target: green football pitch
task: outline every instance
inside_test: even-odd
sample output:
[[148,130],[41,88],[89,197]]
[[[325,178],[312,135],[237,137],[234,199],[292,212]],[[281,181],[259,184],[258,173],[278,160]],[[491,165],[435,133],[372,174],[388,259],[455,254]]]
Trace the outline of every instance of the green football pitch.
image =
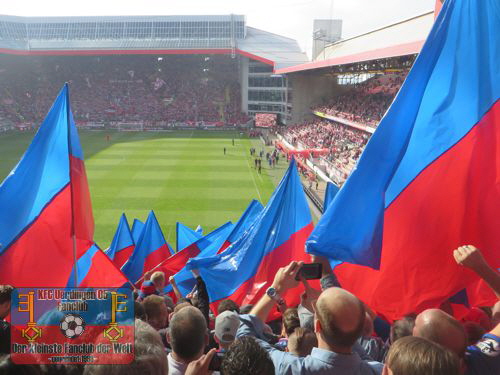
[[[286,160],[281,159],[276,169],[268,169],[266,165],[260,175],[254,168],[249,152],[250,147],[263,148],[260,140],[250,139],[236,131],[193,131],[187,130],[173,132],[80,132],[80,137],[85,156],[85,161],[92,199],[95,228],[95,241],[103,248],[109,247],[121,214],[125,212],[131,226],[134,217],[144,221],[150,210],[154,210],[168,243],[175,245],[175,223],[179,221],[193,228],[200,224],[206,233],[229,221],[235,222],[253,198],[266,204],[287,166]],[[2,181],[19,160],[34,136],[34,132],[16,133],[0,134],[0,177]],[[111,137],[107,142],[106,135]],[[227,151],[224,156],[224,146]]]

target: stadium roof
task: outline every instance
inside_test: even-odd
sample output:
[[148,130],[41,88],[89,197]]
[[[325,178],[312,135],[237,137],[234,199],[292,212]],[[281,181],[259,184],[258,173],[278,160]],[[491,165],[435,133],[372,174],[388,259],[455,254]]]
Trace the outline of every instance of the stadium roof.
[[240,54],[272,65],[278,69],[307,62],[307,58],[295,40],[246,26],[246,21],[244,15],[184,16],[123,16],[101,17],[21,17],[0,15],[0,53],[26,55],[64,55],[139,54]]
[[426,13],[347,39],[328,45],[318,56],[318,58],[314,61],[294,66],[276,70],[277,74],[297,72],[323,68],[339,65],[415,54],[419,53],[434,22],[434,12],[432,11]]

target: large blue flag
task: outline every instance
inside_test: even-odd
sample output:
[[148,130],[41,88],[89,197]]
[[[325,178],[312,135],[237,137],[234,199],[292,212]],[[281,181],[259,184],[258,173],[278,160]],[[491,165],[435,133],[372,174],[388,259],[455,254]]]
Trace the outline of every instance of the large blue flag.
[[[197,241],[193,243],[199,250],[199,254],[194,259],[216,255],[219,250],[227,240],[234,227],[234,226],[231,222],[227,222],[220,227],[216,229]],[[177,273],[176,273],[174,277],[177,285],[182,295],[185,296],[192,290],[196,282],[191,271],[184,268]],[[168,286],[166,291],[170,291],[170,286]]]
[[321,219],[307,242],[307,250],[311,253],[377,269],[345,264],[337,267],[341,283],[380,313],[391,318],[398,318],[406,313],[436,306],[474,280],[474,275],[457,266],[451,255],[452,250],[463,244],[473,244],[482,249],[489,262],[495,267],[500,266],[500,216],[497,211],[500,206],[500,162],[499,136],[500,132],[500,42],[500,10],[498,0],[453,0],[445,3],[423,48],[399,93],[370,140],[355,169]]
[[176,244],[177,252],[187,247],[202,237],[204,237],[199,233],[179,222],[176,222]]
[[[228,222],[208,235],[201,238],[194,243],[171,256],[160,264],[153,270],[164,272],[167,281],[169,277],[174,275],[184,268],[188,260],[197,256],[207,247],[211,245],[214,240],[218,237],[221,230],[226,228],[230,230],[233,224]],[[169,287],[166,291],[170,291]]]
[[324,201],[323,208],[323,212],[325,212],[328,207],[329,207],[339,190],[338,186],[331,182],[327,182],[327,185],[325,191]]
[[9,284],[19,287],[45,286],[50,287],[65,287],[69,276],[78,259],[93,245],[94,222],[82,150],[70,106],[68,85],[66,84],[60,92],[29,147],[17,165],[0,185],[0,284]]
[[[222,252],[243,235],[245,231],[249,229],[263,208],[262,204],[256,200],[253,199],[236,224],[229,226],[227,223],[210,233],[206,237],[211,243],[203,249],[202,243],[196,244],[201,251],[197,256],[193,256],[193,259],[199,259],[212,256]],[[180,291],[184,296],[192,290],[195,284],[195,280],[191,271],[184,268],[176,274],[175,277],[176,282]],[[171,290],[171,286],[167,286],[167,291]]]
[[120,219],[118,226],[111,244],[106,253],[108,256],[118,268],[121,268],[125,262],[129,259],[135,248],[134,242],[125,213],[123,213]]
[[[311,232],[313,227],[309,208],[296,167],[296,163],[293,159],[286,173],[264,209],[260,213],[249,229],[234,243],[227,250],[215,256],[201,259],[193,259],[188,262],[188,269],[198,269],[206,284],[211,302],[216,303],[225,298],[231,298],[240,304],[255,303],[270,285],[278,269],[293,260],[306,260],[304,249],[305,240]],[[295,291],[284,296],[290,305],[298,304],[300,294]]]
[[131,230],[132,236],[135,244],[137,244],[144,228],[144,224],[145,225],[142,221],[138,219],[134,219]]
[[231,232],[224,243],[217,252],[220,253],[227,249],[229,246],[242,236],[245,231],[252,225],[260,213],[263,209],[262,204],[256,200],[252,200],[247,208],[238,221],[234,226]]
[[159,224],[153,211],[150,211],[141,235],[131,256],[122,268],[123,273],[135,284],[144,274],[146,272],[152,269],[166,259],[172,254],[163,234]]

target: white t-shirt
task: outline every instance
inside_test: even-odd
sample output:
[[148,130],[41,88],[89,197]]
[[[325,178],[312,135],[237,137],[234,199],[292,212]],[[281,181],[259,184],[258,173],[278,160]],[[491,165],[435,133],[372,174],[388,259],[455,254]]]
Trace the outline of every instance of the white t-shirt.
[[180,362],[176,361],[173,357],[171,352],[168,355],[168,374],[171,375],[184,375],[185,372],[187,367],[187,364]]

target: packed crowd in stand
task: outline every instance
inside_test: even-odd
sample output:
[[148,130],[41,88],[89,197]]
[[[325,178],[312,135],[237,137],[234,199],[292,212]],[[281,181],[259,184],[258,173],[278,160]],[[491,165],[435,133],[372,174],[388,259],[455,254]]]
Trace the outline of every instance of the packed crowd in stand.
[[314,107],[313,110],[368,126],[376,127],[378,123],[390,105],[401,86],[406,76],[406,73],[388,74],[378,77],[370,79],[362,83],[355,85],[347,91],[329,100],[325,103]]
[[89,123],[143,122],[150,126],[160,123],[183,123],[246,124],[249,119],[241,110],[240,88],[238,81],[238,65],[229,59],[222,57],[212,57],[208,58],[184,56],[174,56],[162,58],[144,56],[112,57],[46,57],[20,58],[4,56],[0,76],[0,117],[17,125],[24,124],[39,124],[43,119],[64,82],[70,82],[72,109],[78,125]]
[[[500,371],[500,301],[491,307],[474,307],[458,321],[444,302],[440,307],[405,316],[393,322],[386,322],[355,296],[342,288],[325,258],[316,257],[312,260],[323,264],[323,273],[320,282],[321,289],[315,289],[306,279],[296,280],[302,263],[292,262],[278,271],[271,286],[255,305],[240,306],[230,299],[221,301],[215,312],[210,310],[207,289],[203,280],[195,269],[196,287],[183,299],[172,276],[168,281],[162,272],[148,273],[135,302],[135,358],[131,365],[89,365],[85,366],[41,365],[15,365],[10,358],[10,324],[4,320],[9,311],[12,291],[12,286],[0,286],[0,374],[100,374],[205,375],[214,372],[226,375],[316,374],[451,375],[498,375]],[[500,273],[488,266],[480,251],[472,246],[462,246],[453,252],[454,261],[478,273],[500,298]],[[298,306],[288,306],[280,296],[300,285],[306,286]],[[268,321],[269,314],[276,309],[282,314],[278,320]],[[172,297],[163,293],[166,283],[171,283],[174,291]]]
[[[293,146],[299,149],[328,149],[328,154],[321,157],[320,165],[336,184],[342,184],[348,176],[356,163],[370,136],[370,133],[339,122],[317,118],[298,125],[293,125],[280,130],[280,134]],[[376,127],[400,88],[408,72],[394,74],[387,74],[370,79],[362,83],[354,85],[347,91],[324,104],[313,108],[314,111],[351,121],[363,126]]]
[[344,171],[346,177],[359,157],[371,134],[339,123],[326,120],[321,120],[317,119],[308,123],[294,126],[289,126],[280,132],[289,143],[300,149],[328,149],[328,153],[320,159],[338,170]]
[[260,113],[255,115],[255,125],[258,127],[270,128],[276,126],[277,124],[277,118],[276,114]]

